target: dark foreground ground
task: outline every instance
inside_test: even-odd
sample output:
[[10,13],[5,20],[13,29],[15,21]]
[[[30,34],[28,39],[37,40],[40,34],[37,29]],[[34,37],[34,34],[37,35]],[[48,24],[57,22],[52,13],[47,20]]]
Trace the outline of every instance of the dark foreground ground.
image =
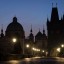
[[64,58],[56,57],[52,58],[50,57],[44,58],[46,57],[34,57],[30,58],[26,58],[14,60],[13,59],[4,61],[0,61],[0,64],[64,64]]

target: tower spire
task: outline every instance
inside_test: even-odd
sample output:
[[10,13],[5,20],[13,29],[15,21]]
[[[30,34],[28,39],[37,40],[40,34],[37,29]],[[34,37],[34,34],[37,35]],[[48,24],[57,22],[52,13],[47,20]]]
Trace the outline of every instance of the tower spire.
[[34,37],[32,31],[32,24],[31,27],[29,38],[30,41],[34,42]]
[[44,25],[43,26],[43,34],[45,34]]
[[31,24],[31,28],[30,32],[32,33],[32,26]]
[[3,33],[3,25],[2,23],[1,33]]

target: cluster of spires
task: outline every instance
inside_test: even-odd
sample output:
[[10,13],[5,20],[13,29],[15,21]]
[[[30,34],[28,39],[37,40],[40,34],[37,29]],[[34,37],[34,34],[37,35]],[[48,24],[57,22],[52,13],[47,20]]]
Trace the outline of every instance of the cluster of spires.
[[[32,26],[31,24],[31,28],[30,33],[31,35],[33,33]],[[45,34],[45,30],[43,25],[43,34]],[[39,28],[39,32],[42,32],[40,30]]]

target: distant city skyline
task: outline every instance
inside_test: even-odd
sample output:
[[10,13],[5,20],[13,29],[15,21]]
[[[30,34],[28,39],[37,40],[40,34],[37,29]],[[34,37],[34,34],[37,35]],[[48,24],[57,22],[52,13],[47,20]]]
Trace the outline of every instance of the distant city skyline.
[[[9,23],[11,23],[14,16],[16,16],[18,20],[19,23],[23,26],[25,33],[26,37],[27,36],[30,34],[31,24],[32,26],[34,36],[35,35],[36,35],[39,30],[39,28],[42,33],[43,31],[43,27],[44,25],[44,29],[47,30],[46,27],[47,17],[48,17],[50,21],[52,7],[56,7],[57,6],[59,15],[60,20],[64,13],[64,0],[0,0],[0,31],[2,27],[2,23],[3,25],[4,33]],[[53,6],[52,4],[53,2]],[[56,2],[57,4],[56,6]]]

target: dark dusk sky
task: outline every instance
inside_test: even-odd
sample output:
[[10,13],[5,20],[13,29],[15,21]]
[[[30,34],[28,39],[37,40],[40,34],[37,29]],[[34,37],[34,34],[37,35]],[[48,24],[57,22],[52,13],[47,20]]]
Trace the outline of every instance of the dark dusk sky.
[[[4,34],[9,23],[11,23],[14,16],[16,16],[18,18],[18,22],[21,24],[22,24],[23,27],[25,32],[25,35],[28,36],[30,32],[31,26],[32,25],[33,30],[33,34],[36,35],[39,30],[39,28],[42,33],[43,31],[43,27],[44,25],[44,29],[47,30],[46,27],[47,16],[50,20],[52,7],[57,7],[56,6],[56,2],[57,4],[59,14],[59,18],[61,18],[63,16],[64,12],[64,0],[0,0],[0,31],[2,27],[2,23],[3,24]],[[53,6],[52,5],[53,2]]]

